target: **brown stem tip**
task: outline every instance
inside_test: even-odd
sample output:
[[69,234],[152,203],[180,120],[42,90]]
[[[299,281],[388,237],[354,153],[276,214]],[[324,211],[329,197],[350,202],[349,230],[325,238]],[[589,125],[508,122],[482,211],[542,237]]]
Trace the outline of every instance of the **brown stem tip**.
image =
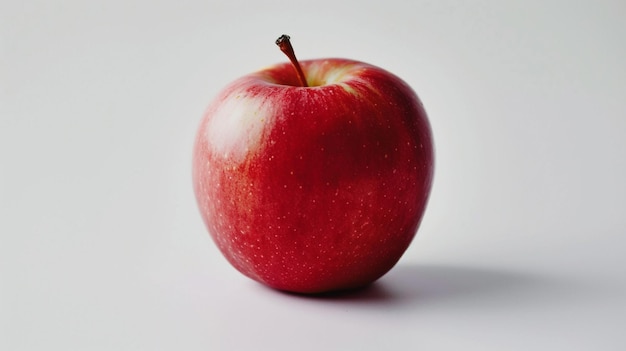
[[300,84],[303,87],[308,87],[307,83],[306,78],[296,57],[292,46],[290,40],[290,36],[283,34],[277,39],[275,43],[279,46],[280,50],[289,58],[293,66],[297,73]]

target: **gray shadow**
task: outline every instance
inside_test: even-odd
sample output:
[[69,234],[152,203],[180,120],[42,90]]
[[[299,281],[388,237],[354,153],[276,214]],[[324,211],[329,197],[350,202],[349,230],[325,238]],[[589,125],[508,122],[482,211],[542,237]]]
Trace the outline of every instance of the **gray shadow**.
[[402,307],[422,305],[431,305],[450,302],[461,303],[465,301],[470,302],[483,299],[504,300],[512,300],[539,295],[544,296],[557,296],[564,293],[570,293],[574,288],[571,283],[560,278],[520,272],[490,269],[426,264],[397,265],[386,275],[370,286],[357,290],[315,295],[292,295],[300,298],[316,300],[327,303],[360,304],[373,306],[396,307]]

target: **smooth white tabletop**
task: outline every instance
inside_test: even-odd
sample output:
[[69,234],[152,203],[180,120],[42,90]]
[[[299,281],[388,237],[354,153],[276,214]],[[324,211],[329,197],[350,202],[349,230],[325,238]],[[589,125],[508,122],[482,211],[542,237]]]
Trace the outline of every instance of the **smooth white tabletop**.
[[[0,2],[0,350],[624,350],[626,346],[626,54],[626,7],[622,1],[295,1],[246,2],[113,0],[79,1],[35,0]],[[436,176],[431,201],[418,236],[397,266],[371,288],[353,295],[318,298],[295,296],[267,289],[237,273],[216,250],[200,219],[191,188],[191,150],[196,126],[209,100],[231,80],[269,64],[287,60],[273,43],[282,32],[290,35],[299,58],[348,57],[384,67],[406,80],[420,95],[430,116],[436,143]]]

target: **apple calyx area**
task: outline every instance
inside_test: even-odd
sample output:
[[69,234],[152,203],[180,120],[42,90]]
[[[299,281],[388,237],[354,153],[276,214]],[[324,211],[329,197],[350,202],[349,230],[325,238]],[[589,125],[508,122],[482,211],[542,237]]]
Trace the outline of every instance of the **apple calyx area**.
[[301,88],[302,87],[308,87],[307,81],[303,71],[295,55],[295,53],[290,41],[290,36],[283,34],[277,39],[275,43],[279,46],[280,50],[287,56],[295,69],[297,73]]

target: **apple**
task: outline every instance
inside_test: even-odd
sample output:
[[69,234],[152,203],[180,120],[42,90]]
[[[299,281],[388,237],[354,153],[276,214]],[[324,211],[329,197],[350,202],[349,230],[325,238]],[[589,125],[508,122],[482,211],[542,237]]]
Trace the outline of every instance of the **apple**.
[[292,63],[281,63],[237,79],[221,91],[205,112],[196,135],[193,157],[193,185],[201,216],[216,245],[230,263],[244,275],[275,289],[308,294],[351,289],[366,286],[381,277],[396,264],[414,238],[426,207],[432,183],[434,157],[431,130],[424,108],[413,90],[397,76],[373,65],[348,59],[332,58],[297,61],[288,36],[283,35],[276,42]]

